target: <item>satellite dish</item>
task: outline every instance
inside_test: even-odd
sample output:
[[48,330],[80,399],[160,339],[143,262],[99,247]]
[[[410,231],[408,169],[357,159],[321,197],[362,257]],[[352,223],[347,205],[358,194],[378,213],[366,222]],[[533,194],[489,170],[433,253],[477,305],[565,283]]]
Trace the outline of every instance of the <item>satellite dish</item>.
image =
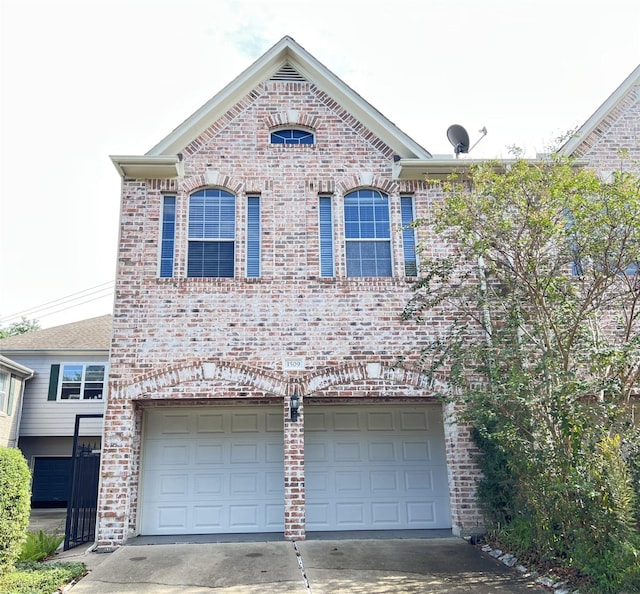
[[454,124],[449,127],[447,131],[447,138],[453,146],[456,157],[461,153],[468,153],[470,142],[468,133],[463,126]]

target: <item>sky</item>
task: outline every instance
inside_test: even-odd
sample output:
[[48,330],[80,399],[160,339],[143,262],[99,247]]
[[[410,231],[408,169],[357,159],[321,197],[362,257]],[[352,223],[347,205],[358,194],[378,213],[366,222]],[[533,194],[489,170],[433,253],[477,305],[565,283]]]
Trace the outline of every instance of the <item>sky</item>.
[[[35,319],[45,328],[112,312],[118,229],[120,178],[108,155],[143,155],[283,37],[290,36],[409,136],[433,154],[453,154],[445,133],[452,123],[465,126],[475,147],[468,157],[507,157],[509,146],[519,146],[528,157],[547,150],[557,137],[583,124],[640,62],[640,2],[636,0],[197,0],[0,0],[0,329],[21,318]],[[488,134],[480,140],[483,126]]]

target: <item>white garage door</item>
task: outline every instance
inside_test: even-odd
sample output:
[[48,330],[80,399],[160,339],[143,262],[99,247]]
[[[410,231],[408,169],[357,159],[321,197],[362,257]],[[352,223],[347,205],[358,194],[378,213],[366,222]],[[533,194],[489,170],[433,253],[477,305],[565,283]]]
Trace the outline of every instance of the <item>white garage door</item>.
[[151,410],[145,414],[141,475],[141,535],[268,532],[284,531],[283,416],[280,407],[258,408],[189,407]]
[[308,531],[339,530],[369,530],[450,528],[451,524],[449,506],[442,411],[440,406],[359,405],[339,406],[308,405],[305,410],[305,445],[306,523]]

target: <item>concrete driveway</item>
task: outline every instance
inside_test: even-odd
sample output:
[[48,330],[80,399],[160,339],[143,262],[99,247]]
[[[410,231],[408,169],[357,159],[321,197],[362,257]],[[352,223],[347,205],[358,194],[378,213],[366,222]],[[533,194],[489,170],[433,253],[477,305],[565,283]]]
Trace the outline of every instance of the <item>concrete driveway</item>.
[[284,593],[317,594],[355,593],[362,594],[462,593],[471,594],[507,594],[541,593],[543,589],[459,538],[425,539],[407,539],[374,540],[309,540],[296,543],[285,541],[182,544],[161,544],[123,547],[112,553],[75,553],[76,560],[84,561],[92,571],[70,590],[71,594],[233,594]]

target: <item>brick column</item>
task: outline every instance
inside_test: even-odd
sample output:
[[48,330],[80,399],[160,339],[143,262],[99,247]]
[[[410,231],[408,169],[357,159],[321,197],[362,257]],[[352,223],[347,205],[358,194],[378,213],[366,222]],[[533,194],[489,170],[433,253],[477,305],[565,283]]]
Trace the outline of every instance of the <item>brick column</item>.
[[462,537],[481,534],[485,533],[484,519],[476,499],[476,484],[481,475],[480,469],[472,457],[477,453],[469,426],[458,421],[458,405],[449,403],[443,406],[447,468],[449,484],[449,491],[453,534]]
[[133,408],[130,401],[118,399],[117,390],[112,391],[104,418],[104,432],[101,459],[101,474],[98,503],[96,532],[97,550],[102,551],[110,551],[124,544],[128,536],[128,529],[130,498],[130,480],[132,445]]
[[[291,383],[285,397],[284,408],[284,517],[285,526],[284,537],[290,540],[305,540],[305,497],[304,474],[304,416],[303,397],[296,384]],[[293,393],[297,389],[300,401],[297,421],[291,421],[290,398]]]

